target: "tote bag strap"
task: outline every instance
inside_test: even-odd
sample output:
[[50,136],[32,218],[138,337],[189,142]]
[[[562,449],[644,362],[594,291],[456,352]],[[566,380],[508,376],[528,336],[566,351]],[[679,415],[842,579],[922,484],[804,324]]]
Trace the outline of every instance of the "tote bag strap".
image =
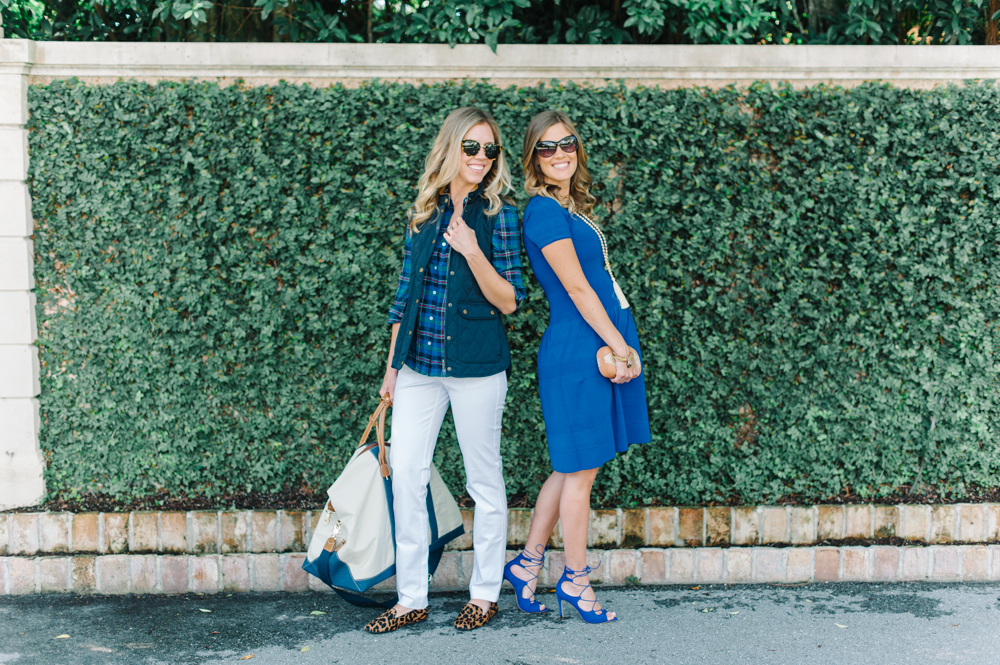
[[374,426],[376,430],[377,443],[370,446],[377,445],[379,450],[378,456],[381,478],[390,478],[390,470],[387,461],[385,435],[385,417],[387,409],[391,405],[391,401],[387,395],[383,395],[378,406],[375,411],[370,417],[366,427],[360,439],[359,448],[365,446],[371,431]]

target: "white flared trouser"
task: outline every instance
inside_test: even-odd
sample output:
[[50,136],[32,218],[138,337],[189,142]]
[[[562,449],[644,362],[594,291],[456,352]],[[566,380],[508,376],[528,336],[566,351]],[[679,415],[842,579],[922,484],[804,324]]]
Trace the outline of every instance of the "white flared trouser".
[[503,372],[491,376],[472,378],[427,377],[405,366],[399,371],[393,399],[390,455],[396,547],[396,583],[400,605],[419,610],[428,606],[428,581],[429,521],[426,505],[426,496],[435,444],[446,412],[451,405],[467,478],[466,489],[475,502],[473,534],[474,566],[469,587],[471,597],[494,602],[499,598],[506,549],[507,507],[500,452],[501,422],[507,388],[507,375]]

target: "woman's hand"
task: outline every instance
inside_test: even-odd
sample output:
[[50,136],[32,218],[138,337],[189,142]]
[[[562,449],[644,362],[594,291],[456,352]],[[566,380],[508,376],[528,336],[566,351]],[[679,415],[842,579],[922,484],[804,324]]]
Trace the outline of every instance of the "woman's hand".
[[641,364],[637,353],[630,349],[628,353],[635,353],[631,369],[625,361],[616,361],[616,375],[612,380],[613,383],[622,384],[626,383],[639,376],[641,372]]
[[398,370],[393,368],[387,368],[382,384],[379,390],[379,396],[388,395],[391,404],[394,397],[394,392],[398,374]]
[[483,252],[478,244],[475,232],[465,223],[461,216],[457,214],[453,214],[444,236],[449,245],[467,259]]

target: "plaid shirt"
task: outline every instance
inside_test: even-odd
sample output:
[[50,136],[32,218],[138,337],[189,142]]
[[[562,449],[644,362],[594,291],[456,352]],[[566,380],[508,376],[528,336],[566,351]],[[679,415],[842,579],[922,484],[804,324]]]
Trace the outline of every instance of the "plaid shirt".
[[[445,207],[425,278],[423,294],[420,299],[414,341],[405,362],[412,370],[427,376],[446,377],[444,353],[447,271],[451,248],[443,238],[454,209],[449,196],[444,193],[442,203]],[[492,263],[497,272],[514,287],[516,305],[520,305],[526,294],[522,278],[519,212],[512,205],[504,204],[496,219],[492,241],[493,256]],[[388,321],[390,325],[401,322],[408,297],[411,269],[411,230],[407,228],[405,238],[403,264],[394,301],[389,310]]]

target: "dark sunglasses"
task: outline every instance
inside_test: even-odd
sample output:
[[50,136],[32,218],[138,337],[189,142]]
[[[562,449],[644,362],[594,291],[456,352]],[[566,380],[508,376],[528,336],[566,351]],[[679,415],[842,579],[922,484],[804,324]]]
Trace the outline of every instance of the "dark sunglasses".
[[576,136],[571,135],[563,138],[557,142],[549,141],[541,141],[535,144],[535,150],[540,157],[547,158],[552,157],[556,152],[558,148],[562,148],[563,152],[569,154],[576,152],[579,144]]
[[[478,141],[472,140],[462,140],[462,146],[463,152],[468,156],[473,157],[479,153],[481,145]],[[494,143],[487,143],[482,146],[486,158],[492,160],[498,157],[502,150],[501,146]]]

